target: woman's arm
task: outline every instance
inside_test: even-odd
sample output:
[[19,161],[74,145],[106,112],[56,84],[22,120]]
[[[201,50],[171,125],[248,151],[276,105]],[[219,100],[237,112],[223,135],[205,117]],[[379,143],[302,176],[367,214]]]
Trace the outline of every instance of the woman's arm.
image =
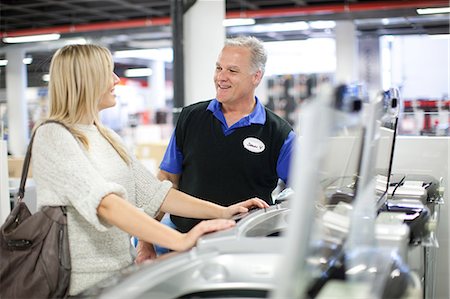
[[146,242],[152,243],[156,243],[164,247],[177,251],[183,251],[189,249],[194,246],[198,238],[203,234],[232,227],[235,223],[234,221],[222,219],[204,221],[185,234],[181,233],[162,224],[152,218],[142,211],[138,209],[128,202],[115,194],[109,194],[102,199],[96,211],[100,217],[110,224],[116,226],[126,232]]
[[235,214],[247,212],[250,207],[267,208],[268,204],[262,200],[257,198],[249,199],[228,207],[224,207],[205,200],[202,200],[172,188],[169,191],[160,209],[163,212],[185,217],[204,219],[223,218],[230,218]]
[[164,201],[161,206],[160,210],[164,212],[180,216],[187,217],[203,219],[222,218],[226,218],[222,216],[224,212],[225,208],[216,204],[207,201],[201,200],[172,188],[169,191]]
[[[227,207],[223,207],[213,203],[196,198],[175,189],[170,189],[160,209],[160,211],[182,216],[198,218],[229,218],[238,213],[246,213],[250,207],[255,206],[262,208],[268,207],[267,203],[257,198],[247,200],[237,204]],[[139,238],[138,247],[138,256],[135,262],[140,263],[147,259],[152,259],[156,257],[153,247],[152,242]],[[194,231],[195,233],[195,241],[191,247],[193,246],[198,238],[205,233],[213,231],[212,230],[195,232],[199,229],[205,229],[198,226],[206,225],[204,224],[208,222],[203,221],[192,229],[188,234]],[[172,249],[171,247],[165,246],[161,243],[154,241],[152,241],[164,247]],[[219,230],[224,228],[222,228],[213,230]],[[159,215],[164,214],[160,212]]]

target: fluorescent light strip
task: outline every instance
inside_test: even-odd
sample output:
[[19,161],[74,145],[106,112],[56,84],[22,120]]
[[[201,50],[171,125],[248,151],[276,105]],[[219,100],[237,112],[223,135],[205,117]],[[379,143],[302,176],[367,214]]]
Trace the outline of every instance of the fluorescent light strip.
[[11,37],[5,37],[2,39],[4,43],[25,43],[29,42],[48,41],[57,40],[60,38],[60,34],[44,34],[40,35],[23,36]]
[[[27,57],[23,59],[23,63],[28,65],[32,63],[33,59],[31,57]],[[8,60],[4,59],[2,60],[0,60],[0,66],[6,66],[8,64]]]
[[114,57],[118,58],[122,58],[147,57],[154,57],[160,54],[158,49],[139,49],[137,50],[127,50],[117,51],[114,53]]
[[335,27],[336,26],[336,22],[334,21],[310,21],[309,24],[310,28],[315,29],[331,29]]
[[449,39],[450,41],[450,34],[436,34],[432,35],[428,35],[430,39],[438,40],[441,39]]
[[390,24],[390,20],[388,18],[385,18],[381,19],[382,24],[385,25],[389,25]]
[[88,41],[84,38],[75,38],[71,39],[67,39],[65,42],[65,45],[84,45],[88,43]]
[[419,15],[430,14],[435,14],[450,13],[450,7],[440,7],[438,8],[431,8],[417,9],[416,11]]
[[152,69],[150,68],[136,68],[134,69],[126,69],[124,73],[125,77],[144,77],[151,76],[152,74]]
[[31,57],[27,57],[23,59],[23,63],[27,65],[31,64],[33,60]]
[[299,21],[297,22],[276,23],[268,24],[260,24],[247,27],[233,27],[229,29],[229,32],[234,34],[245,33],[249,31],[253,33],[263,33],[261,32],[267,33],[276,32],[291,31],[295,31],[311,29],[308,23],[304,21]]
[[114,58],[140,58],[150,60],[156,60],[169,62],[173,61],[173,52],[171,48],[161,48],[157,49],[149,49],[129,50],[117,51],[113,54]]
[[224,19],[223,22],[223,26],[228,27],[235,26],[250,25],[254,25],[255,23],[255,19],[249,18],[235,18],[233,19]]

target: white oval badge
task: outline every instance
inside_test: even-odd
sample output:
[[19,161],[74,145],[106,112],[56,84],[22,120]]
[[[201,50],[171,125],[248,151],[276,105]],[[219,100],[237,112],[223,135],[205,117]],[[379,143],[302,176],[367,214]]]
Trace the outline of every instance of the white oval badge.
[[244,139],[243,144],[244,148],[245,148],[251,152],[256,153],[260,153],[264,151],[265,149],[265,144],[260,140],[256,138],[252,137],[246,137],[248,138]]

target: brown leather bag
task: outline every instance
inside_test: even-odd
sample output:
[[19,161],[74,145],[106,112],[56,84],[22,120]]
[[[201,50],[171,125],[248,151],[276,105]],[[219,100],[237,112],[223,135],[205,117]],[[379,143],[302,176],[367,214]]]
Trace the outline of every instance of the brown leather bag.
[[[28,172],[34,136],[33,132],[27,151],[22,171],[22,175],[18,195],[18,201],[0,230],[0,298],[64,298],[68,296],[71,268],[65,207],[52,207],[46,206],[32,215],[23,200],[24,196],[26,180]],[[53,122],[64,125],[56,121],[48,120],[42,124]]]

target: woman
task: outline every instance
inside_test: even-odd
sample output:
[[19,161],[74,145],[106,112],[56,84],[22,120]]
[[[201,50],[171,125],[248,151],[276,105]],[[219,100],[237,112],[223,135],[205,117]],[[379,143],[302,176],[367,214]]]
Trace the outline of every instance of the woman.
[[267,207],[261,199],[251,199],[229,207],[224,207],[195,198],[172,188],[170,182],[157,180],[125,148],[116,134],[102,125],[99,119],[99,111],[115,105],[114,87],[120,80],[113,72],[113,62],[110,52],[105,48],[94,45],[69,45],[58,50],[53,57],[50,68],[49,96],[51,101],[49,118],[63,123],[69,128],[70,132],[60,125],[52,123],[43,125],[37,129],[33,147],[32,159],[33,175],[36,184],[38,205],[67,206],[68,228],[72,267],[69,295],[74,295],[110,276],[133,262],[129,235],[133,235],[146,242],[158,244],[176,251],[187,250],[194,246],[198,238],[205,233],[228,228],[234,225],[234,221],[223,219],[203,221],[186,234],[180,233],[161,224],[152,218],[160,211],[183,216],[206,219],[217,218],[231,218],[235,213],[246,212],[250,206]]

